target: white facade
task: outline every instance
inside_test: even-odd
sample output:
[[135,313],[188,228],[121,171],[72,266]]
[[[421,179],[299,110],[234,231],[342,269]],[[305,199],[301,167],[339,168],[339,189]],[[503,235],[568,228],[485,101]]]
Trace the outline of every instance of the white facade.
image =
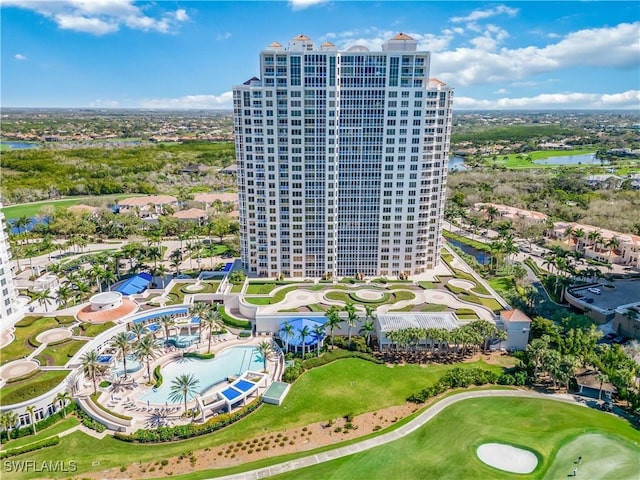
[[0,326],[3,328],[12,324],[20,315],[23,307],[17,301],[17,292],[14,282],[10,259],[11,257],[7,233],[5,230],[5,223],[4,214],[0,211]]
[[329,41],[316,48],[311,40],[303,35],[293,38],[288,49],[275,42],[260,54],[260,79],[254,78],[233,89],[242,260],[246,273],[257,276],[318,277],[327,274],[335,277],[356,274],[394,276],[402,272],[417,274],[434,267],[439,257],[452,116],[452,90],[441,82],[429,80],[430,53],[417,51],[417,42],[406,35],[400,34],[384,44],[382,51],[373,52],[359,45],[341,53]]

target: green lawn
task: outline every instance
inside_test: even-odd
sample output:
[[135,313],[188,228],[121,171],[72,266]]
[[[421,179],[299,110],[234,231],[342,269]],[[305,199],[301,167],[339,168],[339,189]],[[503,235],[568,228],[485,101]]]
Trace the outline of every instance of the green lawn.
[[114,326],[115,326],[115,322],[108,322],[103,324],[96,324],[82,323],[77,327],[74,328],[74,335],[92,337],[94,337]]
[[34,398],[47,392],[62,382],[70,372],[68,371],[46,371],[37,373],[36,375],[25,380],[7,384],[0,389],[0,400],[3,405],[10,405]]
[[[409,395],[433,383],[455,365],[429,365],[425,367],[417,365],[397,366],[393,368],[359,359],[344,359],[306,372],[296,381],[282,406],[263,405],[259,410],[233,425],[213,434],[185,441],[154,445],[137,445],[119,441],[108,436],[100,441],[79,432],[63,437],[59,445],[42,451],[27,454],[29,459],[39,461],[54,458],[70,458],[70,451],[78,464],[78,474],[97,469],[91,465],[99,451],[100,470],[123,465],[124,459],[134,458],[138,461],[151,461],[182,454],[186,451],[215,446],[271,432],[282,431],[286,429],[343,416],[349,413],[357,414],[403,403]],[[497,370],[502,368],[478,362],[461,365],[465,368],[480,366]],[[38,476],[35,472],[18,478],[32,478]],[[51,477],[65,477],[62,472],[58,474],[50,472]]]
[[97,200],[101,202],[112,202],[117,199],[141,196],[145,196],[138,194],[119,194],[117,195],[78,197],[60,200],[48,200],[31,203],[5,207],[1,209],[7,220],[18,218],[23,216],[32,217],[38,214],[42,207],[47,205],[67,207],[79,204],[85,204],[90,201]]
[[489,285],[499,294],[502,295],[510,293],[514,288],[513,281],[512,277],[509,276],[505,277],[499,277],[488,280]]
[[265,295],[270,293],[278,286],[274,283],[253,282],[248,285],[246,293],[249,295],[258,295],[262,294]]
[[[507,160],[503,160],[505,155],[498,155],[496,165],[503,165],[509,168],[541,168],[558,167],[558,164],[536,164],[532,161],[547,159],[560,156],[567,156],[593,153],[597,152],[595,148],[582,148],[584,149],[562,150],[545,150],[529,152],[525,154],[506,154]],[[488,162],[491,166],[494,162],[489,158]]]
[[11,343],[0,350],[0,364],[4,364],[11,361],[21,358],[33,352],[37,348],[28,343],[29,338],[35,344],[37,335],[47,330],[61,326],[57,320],[53,317],[26,317],[15,325],[14,339]]
[[[639,470],[638,449],[640,434],[626,422],[616,417],[588,408],[547,400],[511,398],[488,398],[466,400],[447,407],[443,412],[413,433],[395,442],[354,455],[275,477],[285,479],[386,479],[390,477],[402,479],[432,478],[443,479],[566,479],[573,469],[575,458],[584,456],[577,476],[588,479],[636,479]],[[510,474],[485,465],[476,455],[477,446],[490,442],[507,443],[534,451],[541,461],[532,474],[524,475]]]
[[51,436],[56,435],[80,424],[80,421],[75,416],[69,415],[66,418],[47,428],[36,433],[36,435],[29,435],[3,444],[3,449],[11,449],[19,447],[39,441]]
[[45,365],[49,366],[53,365],[58,366],[64,366],[80,349],[87,341],[82,340],[71,340],[55,345],[49,345],[37,355],[38,359],[41,363],[41,365]]

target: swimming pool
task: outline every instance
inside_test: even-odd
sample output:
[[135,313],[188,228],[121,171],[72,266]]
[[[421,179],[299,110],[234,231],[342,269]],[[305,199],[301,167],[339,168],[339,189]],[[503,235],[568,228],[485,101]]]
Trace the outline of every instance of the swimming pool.
[[[183,374],[193,374],[199,381],[197,388],[197,393],[202,394],[220,382],[226,381],[228,377],[240,375],[248,370],[261,371],[263,367],[263,363],[255,348],[250,346],[243,346],[229,348],[210,360],[204,360],[192,358],[178,359],[164,366],[161,370],[163,382],[160,388],[150,389],[140,395],[138,400],[155,404],[177,404],[181,401],[173,401],[169,399],[171,392],[172,382],[179,376]],[[189,396],[189,400],[193,400],[193,396]]]
[[182,349],[190,346],[195,343],[199,340],[199,335],[175,335],[169,337],[165,343],[170,346]]
[[[127,358],[126,367],[127,375],[134,373],[140,370],[144,365],[139,361],[138,361],[134,355],[127,355],[126,360]],[[112,373],[118,376],[124,376],[124,364],[120,359],[111,370]]]

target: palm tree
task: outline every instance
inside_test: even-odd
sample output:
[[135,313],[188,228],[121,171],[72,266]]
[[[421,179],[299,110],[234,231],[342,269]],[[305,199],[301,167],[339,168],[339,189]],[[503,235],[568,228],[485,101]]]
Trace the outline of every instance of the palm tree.
[[33,299],[37,301],[40,306],[47,305],[49,300],[54,300],[54,298],[51,294],[51,293],[50,289],[46,289],[34,293],[33,298]]
[[282,324],[281,329],[281,333],[282,331],[284,338],[285,336],[285,349],[288,354],[289,339],[293,337],[294,333],[294,327],[287,321]]
[[322,341],[325,334],[325,325],[323,324],[316,324],[313,329],[313,334],[316,339],[317,343],[317,356],[319,356],[320,355],[320,351],[322,347]]
[[170,328],[174,326],[175,325],[175,321],[172,317],[171,315],[164,315],[160,317],[159,316],[158,322],[163,326],[165,334],[165,343],[168,341]]
[[354,304],[350,302],[347,302],[343,309],[347,314],[348,338],[349,349],[351,346],[351,330],[355,325],[358,319],[358,315],[356,313]]
[[594,247],[597,247],[601,240],[601,235],[598,231],[594,230],[595,231],[591,231],[587,236],[587,239],[591,242],[590,245]]
[[90,351],[85,354],[81,357],[81,362],[83,373],[91,378],[93,383],[94,389],[94,396],[97,392],[96,381],[96,376],[101,375],[107,367],[99,362],[99,357],[98,353],[94,351]]
[[305,346],[306,338],[310,336],[311,332],[308,325],[304,325],[298,332],[302,342],[302,356],[304,359],[305,353]]
[[160,346],[158,341],[151,335],[146,335],[135,344],[134,353],[137,358],[146,362],[147,370],[147,375],[149,382],[151,382],[150,365],[151,360],[157,358],[160,353]]
[[75,293],[68,284],[66,284],[59,287],[57,291],[57,301],[60,306],[66,307],[70,299],[75,297]]
[[598,372],[596,375],[596,380],[600,383],[599,390],[599,394],[598,398],[600,401],[603,387],[603,384],[609,381],[609,376],[602,372]]
[[37,430],[35,424],[35,415],[34,417],[35,406],[27,406],[26,409],[29,415],[30,421],[34,436],[37,432]]
[[7,411],[0,414],[0,425],[7,434],[7,443],[10,439],[11,430],[15,427],[18,422],[18,416],[15,412],[11,411]]
[[140,341],[144,335],[145,336],[148,333],[146,328],[144,324],[142,323],[134,323],[129,326],[129,331],[135,334],[137,342],[141,342]]
[[182,374],[172,381],[169,398],[173,401],[184,401],[184,413],[186,416],[187,410],[187,403],[189,396],[193,396],[198,392],[197,388],[200,382],[193,374]]
[[335,305],[330,307],[326,314],[327,321],[326,321],[325,325],[329,328],[331,336],[331,342],[332,348],[334,345],[334,330],[341,327],[342,321],[339,314],[339,309]]
[[112,347],[120,351],[123,360],[124,378],[127,379],[127,370],[126,357],[129,352],[131,348],[129,337],[126,332],[120,332],[113,337],[110,342]]
[[620,244],[620,243],[617,237],[612,237],[605,242],[605,246],[609,251],[608,258],[608,262],[611,263],[611,256],[612,252],[618,248]]
[[154,261],[154,268],[157,268],[157,261],[162,258],[162,253],[159,247],[155,246],[150,246],[146,251],[146,255],[149,259]]
[[271,343],[267,341],[262,341],[257,345],[256,349],[263,361],[263,368],[266,373],[267,370],[267,362],[273,353],[273,349]]
[[54,399],[54,403],[55,401],[59,402],[60,406],[63,410],[63,416],[66,417],[66,412],[64,409],[67,403],[71,401],[71,395],[66,391],[57,394],[55,398]]
[[575,250],[577,251],[583,238],[586,236],[585,231],[581,228],[579,228],[574,230],[573,235],[574,238],[576,243],[575,246]]
[[371,334],[375,331],[375,327],[372,321],[367,319],[360,330],[359,333],[365,335],[366,345],[369,346],[370,342]]
[[208,341],[208,353],[210,353],[212,332],[214,327],[218,328],[218,322],[220,317],[217,309],[212,309],[205,312],[204,317],[200,317],[200,330],[209,330]]

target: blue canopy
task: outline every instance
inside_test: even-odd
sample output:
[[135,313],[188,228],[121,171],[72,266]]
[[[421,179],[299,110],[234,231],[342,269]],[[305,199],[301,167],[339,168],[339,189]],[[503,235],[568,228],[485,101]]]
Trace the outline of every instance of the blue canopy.
[[140,293],[144,291],[152,280],[152,276],[150,274],[142,272],[135,276],[128,279],[115,289],[117,291],[125,295],[131,295]]
[[[314,330],[317,325],[323,326],[326,321],[326,318],[311,319],[307,318],[299,318],[292,320],[281,323],[279,335],[281,339],[289,345],[297,347],[302,346],[302,339],[299,332],[306,326],[309,331],[309,335],[305,337],[304,345],[309,346],[316,345],[320,340],[326,336],[323,329],[323,334],[319,336],[315,334]],[[287,334],[284,330],[284,326],[286,323],[290,324],[293,328],[292,334]]]

